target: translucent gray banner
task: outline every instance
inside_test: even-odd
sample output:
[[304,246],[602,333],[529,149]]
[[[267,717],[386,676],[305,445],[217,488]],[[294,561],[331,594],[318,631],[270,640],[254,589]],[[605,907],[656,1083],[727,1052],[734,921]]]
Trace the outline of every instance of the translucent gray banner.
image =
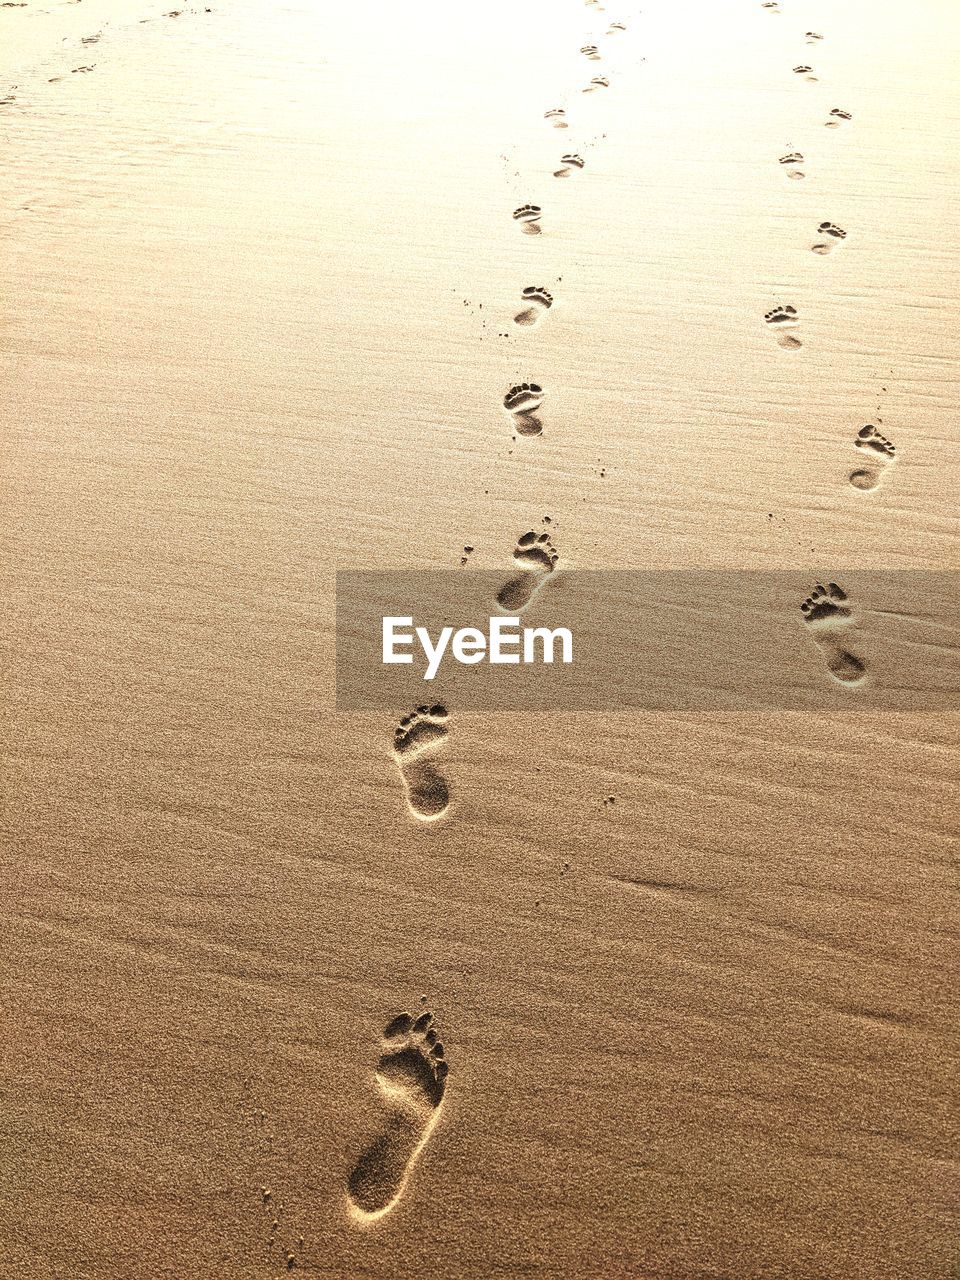
[[816,577],[800,571],[553,571],[546,565],[508,573],[480,571],[342,571],[337,574],[336,706],[343,710],[403,710],[419,704],[441,702],[461,710],[890,711],[940,712],[960,709],[960,622],[956,571],[860,570]]

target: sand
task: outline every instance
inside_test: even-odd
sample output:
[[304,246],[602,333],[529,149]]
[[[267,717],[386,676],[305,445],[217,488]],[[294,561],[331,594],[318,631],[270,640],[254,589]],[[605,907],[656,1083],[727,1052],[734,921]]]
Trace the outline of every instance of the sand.
[[[957,718],[940,714],[776,713],[428,714],[395,749],[396,714],[337,712],[333,704],[336,569],[503,569],[524,532],[547,530],[561,569],[808,569],[811,586],[871,569],[957,569],[959,12],[952,0],[741,3],[490,1],[481,7],[225,0],[172,12],[148,0],[28,4],[0,9],[2,177],[5,826],[2,1274],[35,1277],[597,1277],[689,1280],[931,1280],[956,1273],[957,1127],[949,1105],[957,1048],[955,876]],[[797,682],[832,680],[795,602]],[[544,387],[540,435],[502,406],[511,386]],[[884,616],[859,606],[882,677]]]

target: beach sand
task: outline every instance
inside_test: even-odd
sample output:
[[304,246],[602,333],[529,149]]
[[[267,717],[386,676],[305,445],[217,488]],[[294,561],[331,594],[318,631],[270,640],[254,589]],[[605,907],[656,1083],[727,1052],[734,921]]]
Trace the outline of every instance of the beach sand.
[[[394,752],[395,715],[334,710],[334,572],[345,569],[503,569],[526,531],[547,531],[561,569],[809,569],[810,586],[872,569],[957,569],[960,15],[953,0],[667,3],[491,0],[481,7],[227,0],[171,11],[149,1],[88,0],[0,9],[2,178],[5,835],[2,1274],[85,1277],[641,1277],[647,1280],[929,1280],[956,1274],[957,1121],[949,1106],[956,1059],[956,716],[856,711],[755,713],[437,714],[406,754]],[[795,602],[797,684],[833,679]],[[858,598],[871,680],[883,678],[884,619]],[[502,402],[525,381],[545,389],[538,436]]]

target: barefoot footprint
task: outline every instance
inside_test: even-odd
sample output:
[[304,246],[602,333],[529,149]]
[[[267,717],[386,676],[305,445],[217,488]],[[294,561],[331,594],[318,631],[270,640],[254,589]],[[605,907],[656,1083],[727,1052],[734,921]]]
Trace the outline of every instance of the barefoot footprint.
[[822,34],[812,31],[807,31],[805,34],[805,42],[812,45],[817,43],[823,39]]
[[807,623],[814,625],[826,622],[837,622],[849,619],[852,615],[852,608],[845,603],[849,597],[838,584],[831,582],[825,587],[819,583],[802,604],[801,610]]
[[798,152],[791,152],[781,157],[779,162],[785,169],[787,177],[795,180],[804,178],[805,173],[798,167],[804,163],[804,156]]
[[553,296],[542,286],[528,286],[523,289],[522,296],[525,307],[514,317],[514,321],[517,325],[528,326],[536,324],[541,317],[553,304]]
[[415,1019],[408,1013],[401,1013],[385,1027],[375,1078],[383,1098],[383,1113],[377,1130],[346,1181],[353,1216],[364,1225],[386,1215],[400,1200],[416,1162],[437,1123],[446,1087],[448,1068],[443,1044],[438,1038],[431,1013],[425,1012]]
[[527,204],[516,209],[513,213],[513,218],[519,222],[523,233],[529,235],[537,235],[541,234],[540,220],[542,215],[542,210],[539,205]]
[[858,467],[849,474],[850,485],[859,490],[868,491],[877,487],[887,466],[895,460],[896,450],[894,444],[888,439],[871,423],[861,428],[854,443],[856,447],[872,455],[873,464],[865,467]]
[[852,120],[852,114],[839,108],[834,108],[830,111],[828,120],[825,123],[825,127],[832,128],[839,128],[843,123]]
[[794,73],[801,76],[809,82],[817,82],[818,78],[814,72],[813,68],[809,65],[805,64],[800,64],[793,68]]
[[582,47],[580,52],[590,60],[600,60],[600,54],[597,46],[588,44]]
[[518,539],[513,555],[515,563],[521,566],[523,571],[506,582],[497,594],[496,601],[499,607],[509,614],[520,614],[539,592],[556,570],[559,556],[548,534],[544,532],[538,534],[532,530],[525,533]]
[[544,119],[551,123],[554,128],[561,129],[565,129],[569,127],[566,119],[566,113],[564,109],[560,108],[553,108],[545,112]]
[[839,630],[851,622],[854,616],[853,607],[847,603],[848,599],[847,593],[834,581],[825,585],[817,584],[812,593],[801,603],[801,612],[813,638],[823,653],[827,669],[836,680],[848,686],[860,685],[866,675],[866,666],[859,658],[843,646],[838,637]]
[[542,434],[544,424],[537,413],[546,394],[539,384],[529,382],[512,386],[503,399],[503,406],[511,416],[518,435],[533,436]]
[[579,154],[573,153],[567,153],[562,158],[561,165],[562,167],[555,171],[553,176],[559,178],[565,178],[571,175],[572,170],[583,170],[585,163],[584,159]]
[[776,331],[778,344],[786,349],[796,349],[803,345],[801,339],[793,334],[785,331],[796,327],[799,323],[798,311],[791,305],[776,307],[765,314],[765,322]]
[[443,744],[448,734],[447,722],[448,712],[442,704],[424,705],[402,718],[395,729],[393,747],[395,759],[406,789],[408,807],[413,815],[423,821],[435,820],[445,812],[449,804],[449,791],[446,781],[430,760],[424,757]]
[[599,89],[609,87],[609,81],[607,77],[603,76],[597,76],[592,78],[589,84],[583,89],[582,93],[589,93],[597,91]]
[[811,246],[812,251],[820,255],[825,255],[829,253],[846,239],[848,233],[836,224],[829,222],[821,222],[818,227],[818,233],[817,238]]

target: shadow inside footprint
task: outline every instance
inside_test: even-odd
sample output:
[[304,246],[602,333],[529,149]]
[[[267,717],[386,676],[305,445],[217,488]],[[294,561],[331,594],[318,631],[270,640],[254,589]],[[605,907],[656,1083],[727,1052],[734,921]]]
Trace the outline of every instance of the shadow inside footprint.
[[440,817],[450,805],[449,789],[445,779],[427,755],[444,743],[448,734],[448,712],[441,703],[432,706],[422,705],[399,722],[394,733],[394,754],[406,791],[408,807],[413,815],[424,822]]
[[861,683],[866,677],[867,667],[861,660],[840,643],[836,636],[853,618],[854,610],[848,602],[848,595],[837,583],[831,582],[826,585],[818,584],[801,605],[801,613],[823,655],[826,668],[832,677],[843,684],[851,686]]
[[554,171],[553,176],[557,178],[564,178],[569,177],[574,170],[583,170],[585,163],[584,159],[577,153],[567,153],[562,156],[561,167]]
[[775,333],[778,344],[785,349],[795,349],[802,346],[802,340],[789,330],[797,327],[799,323],[799,317],[796,308],[789,304],[785,306],[780,305],[765,314],[765,321]]
[[812,251],[819,255],[825,255],[841,244],[846,238],[847,232],[836,224],[829,222],[822,222],[818,227],[818,235],[811,247]]
[[559,556],[548,534],[535,532],[531,530],[521,536],[516,545],[513,555],[514,561],[521,566],[523,571],[506,582],[496,595],[496,604],[508,614],[513,615],[523,611],[555,571]]
[[851,617],[852,609],[845,603],[848,598],[846,593],[836,582],[830,582],[826,587],[819,583],[801,605],[801,611],[807,624],[817,624],[828,621],[837,622]]
[[537,383],[528,382],[517,384],[510,388],[503,399],[503,407],[510,415],[517,434],[523,436],[534,436],[541,435],[543,431],[543,423],[538,412],[545,395],[543,388]]
[[369,1222],[388,1213],[400,1200],[416,1160],[433,1131],[445,1092],[448,1069],[444,1047],[433,1024],[433,1015],[427,1011],[415,1019],[408,1013],[399,1014],[385,1027],[375,1079],[382,1095],[383,1110],[377,1131],[366,1146],[347,1180],[347,1192],[354,1216],[361,1222]]
[[862,661],[846,649],[831,646],[825,652],[825,657],[827,668],[832,676],[839,681],[846,684],[853,684],[860,683],[866,676],[866,667]]
[[513,215],[514,220],[518,221],[522,232],[528,235],[538,235],[542,233],[540,225],[542,210],[540,206],[532,204],[526,204],[514,210]]
[[780,165],[784,167],[787,177],[796,180],[803,179],[805,175],[803,170],[799,167],[804,163],[804,159],[803,154],[795,151],[780,157],[779,161]]
[[541,317],[553,304],[553,297],[544,286],[527,286],[522,291],[522,298],[525,305],[523,309],[513,317],[516,325],[525,326],[536,324]]
[[854,469],[849,476],[849,482],[855,488],[862,491],[872,490],[879,485],[883,472],[889,464],[895,461],[896,449],[893,443],[872,424],[868,424],[861,428],[854,443],[856,447],[869,453],[874,458],[874,464]]

